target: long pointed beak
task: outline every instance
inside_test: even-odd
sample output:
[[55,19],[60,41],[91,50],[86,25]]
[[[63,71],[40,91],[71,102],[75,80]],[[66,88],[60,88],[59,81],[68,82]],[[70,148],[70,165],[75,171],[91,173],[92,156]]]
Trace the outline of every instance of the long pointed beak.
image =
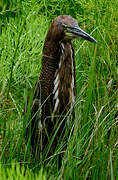
[[74,28],[76,27],[72,28],[74,27],[68,28],[67,32],[68,31],[70,33],[72,33],[77,39],[77,37],[81,37],[85,39],[86,40],[97,43],[97,41],[90,35],[84,31],[78,26],[79,27]]

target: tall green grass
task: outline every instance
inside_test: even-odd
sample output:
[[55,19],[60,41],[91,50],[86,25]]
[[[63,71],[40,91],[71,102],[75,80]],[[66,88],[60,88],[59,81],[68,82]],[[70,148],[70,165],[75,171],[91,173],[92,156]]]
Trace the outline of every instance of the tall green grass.
[[[75,108],[76,116],[72,124],[69,138],[66,153],[62,152],[62,141],[59,139],[59,145],[55,153],[48,161],[44,168],[47,173],[47,179],[60,179],[64,176],[64,179],[93,179],[97,180],[114,179],[118,179],[118,64],[117,60],[118,56],[118,45],[117,41],[118,35],[118,12],[117,10],[118,4],[117,0],[113,1],[104,1],[100,0],[88,1],[66,1],[68,0],[60,1],[55,0],[45,1],[39,1],[35,0],[14,2],[3,10],[1,7],[0,18],[0,102],[0,149],[1,167],[0,171],[4,173],[4,179],[11,173],[11,176],[16,173],[16,169],[18,168],[19,174],[23,172],[25,167],[26,176],[28,174],[35,179],[40,169],[48,157],[44,158],[44,162],[34,159],[29,152],[24,137],[26,120],[23,114],[25,101],[29,92],[32,92],[40,72],[42,51],[44,40],[49,27],[49,25],[53,18],[61,14],[70,14],[78,20],[80,26],[94,37],[98,42],[97,44],[93,44],[80,39],[73,42],[75,47],[76,59],[76,66],[77,88],[78,93]],[[61,153],[65,154],[64,155],[61,168],[58,170],[56,158]],[[9,169],[7,164],[12,164],[12,161],[24,163],[24,166]],[[16,9],[11,13],[5,13],[5,11],[10,12],[12,8]],[[2,169],[7,168],[9,173]],[[17,179],[17,174],[13,177]]]

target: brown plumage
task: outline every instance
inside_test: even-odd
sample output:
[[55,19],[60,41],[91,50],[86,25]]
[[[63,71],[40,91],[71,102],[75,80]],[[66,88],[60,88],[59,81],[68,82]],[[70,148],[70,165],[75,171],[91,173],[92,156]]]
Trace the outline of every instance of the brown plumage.
[[35,153],[38,146],[38,151],[44,151],[44,148],[47,148],[51,138],[54,134],[55,130],[60,126],[60,127],[54,140],[50,151],[54,152],[55,148],[57,144],[57,140],[64,134],[64,130],[68,123],[69,125],[69,118],[62,119],[70,110],[72,113],[76,97],[76,85],[75,68],[75,64],[74,49],[71,40],[75,38],[82,37],[87,40],[94,42],[96,40],[79,28],[77,20],[76,20],[70,16],[65,15],[61,15],[54,19],[47,34],[44,45],[43,52],[42,63],[42,67],[40,75],[38,81],[37,81],[34,95],[33,100],[31,112],[31,118],[28,122],[27,131],[27,138],[31,132],[31,147]]

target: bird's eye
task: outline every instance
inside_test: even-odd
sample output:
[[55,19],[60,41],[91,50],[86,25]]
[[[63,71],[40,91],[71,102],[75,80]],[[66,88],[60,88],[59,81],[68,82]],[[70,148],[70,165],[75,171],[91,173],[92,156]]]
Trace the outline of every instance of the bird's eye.
[[62,23],[63,27],[67,28],[70,27],[68,24],[63,23],[63,25]]

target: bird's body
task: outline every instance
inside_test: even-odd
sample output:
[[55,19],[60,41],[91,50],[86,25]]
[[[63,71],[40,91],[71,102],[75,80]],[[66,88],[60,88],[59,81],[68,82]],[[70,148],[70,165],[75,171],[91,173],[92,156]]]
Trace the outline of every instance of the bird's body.
[[[66,114],[70,111],[73,112],[73,107],[75,103],[76,97],[76,88],[75,65],[75,59],[74,50],[73,46],[71,42],[72,39],[78,37],[78,25],[77,21],[70,16],[63,15],[57,17],[52,23],[45,40],[43,51],[42,63],[42,67],[40,75],[36,85],[33,101],[31,113],[33,117],[31,121],[31,145],[34,150],[37,144],[40,146],[40,150],[43,150],[45,146],[49,143],[50,139],[54,134],[55,129],[60,126],[57,134],[58,139],[62,134],[63,130],[68,123],[69,125],[69,119],[67,118],[63,119]],[[79,36],[84,37],[86,39],[94,42],[95,41],[92,37],[80,29]],[[27,134],[29,134],[29,125],[27,128]],[[41,135],[37,135],[37,131],[39,134]],[[56,144],[54,141],[54,147]],[[85,33],[84,35],[81,33]]]

